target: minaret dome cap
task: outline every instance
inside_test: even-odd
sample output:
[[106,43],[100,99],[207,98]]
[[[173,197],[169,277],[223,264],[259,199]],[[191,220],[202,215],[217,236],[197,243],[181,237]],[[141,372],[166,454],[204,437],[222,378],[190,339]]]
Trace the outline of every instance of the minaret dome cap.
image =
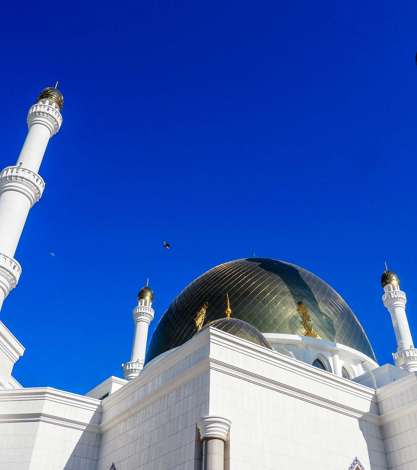
[[44,89],[43,89],[39,95],[38,97],[38,101],[43,100],[41,99],[46,99],[56,104],[60,111],[61,110],[62,110],[64,103],[64,98],[62,94],[58,88],[54,87],[48,87]]
[[147,300],[148,302],[152,302],[154,297],[153,291],[152,290],[149,286],[145,286],[139,291],[138,296],[138,300]]
[[399,287],[400,283],[400,282],[399,278],[396,273],[391,271],[385,270],[382,275],[381,278],[381,283],[382,287],[384,287],[390,284],[391,285],[395,287]]

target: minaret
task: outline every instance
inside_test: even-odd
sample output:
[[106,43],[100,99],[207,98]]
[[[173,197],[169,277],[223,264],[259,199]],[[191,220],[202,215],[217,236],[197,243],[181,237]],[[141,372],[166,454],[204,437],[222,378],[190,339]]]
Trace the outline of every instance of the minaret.
[[386,269],[382,275],[381,282],[384,292],[382,298],[384,305],[390,313],[394,329],[397,342],[397,350],[393,355],[396,365],[411,372],[417,371],[417,351],[414,347],[406,313],[406,303],[407,301],[405,292],[400,290],[400,282],[398,276],[393,272]]
[[12,289],[17,285],[21,272],[21,265],[13,258],[30,209],[41,197],[46,183],[38,173],[49,139],[59,131],[62,121],[61,110],[63,106],[63,96],[57,88],[50,88],[43,89],[36,102],[29,110],[27,119],[28,131],[24,144],[15,166],[6,167],[0,173],[0,310],[4,300]]
[[149,324],[154,319],[154,311],[152,307],[153,296],[153,292],[148,284],[139,291],[138,298],[138,304],[133,310],[133,317],[135,325],[134,338],[132,352],[130,361],[122,365],[124,373],[124,377],[128,380],[132,380],[138,376],[144,366],[144,365]]

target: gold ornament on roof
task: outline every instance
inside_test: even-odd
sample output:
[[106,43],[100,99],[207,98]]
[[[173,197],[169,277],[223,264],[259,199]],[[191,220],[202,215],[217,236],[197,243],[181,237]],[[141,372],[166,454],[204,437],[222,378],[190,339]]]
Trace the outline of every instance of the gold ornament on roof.
[[228,293],[226,295],[226,305],[225,314],[228,320],[229,319],[230,319],[232,314],[232,310],[231,308],[230,301]]
[[208,307],[208,303],[204,302],[200,309],[198,311],[196,315],[194,320],[197,331],[197,332],[201,330],[204,324]]
[[310,313],[306,305],[301,301],[297,302],[297,311],[301,318],[301,322],[303,327],[304,327],[304,331],[303,335],[306,336],[317,338],[319,338],[319,336],[315,330],[314,330]]

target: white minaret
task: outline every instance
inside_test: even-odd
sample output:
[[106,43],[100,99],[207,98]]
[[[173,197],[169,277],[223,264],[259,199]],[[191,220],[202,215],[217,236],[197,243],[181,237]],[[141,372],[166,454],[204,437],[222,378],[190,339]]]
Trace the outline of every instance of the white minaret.
[[149,324],[154,319],[154,311],[152,307],[153,296],[153,292],[150,287],[147,285],[141,289],[138,295],[138,304],[133,310],[133,316],[135,327],[132,352],[130,361],[122,365],[124,373],[124,377],[128,380],[136,378],[144,367]]
[[56,88],[45,88],[39,96],[37,101],[29,110],[27,121],[29,130],[22,149],[15,166],[6,167],[0,173],[0,310],[4,300],[12,289],[17,285],[21,272],[21,265],[13,258],[30,209],[41,197],[46,183],[38,173],[49,139],[60,130],[62,122],[61,110],[63,105],[63,97],[60,91]]
[[406,303],[407,301],[405,292],[400,290],[400,284],[398,276],[393,272],[385,270],[381,278],[381,282],[384,292],[382,298],[384,305],[390,313],[394,329],[397,342],[397,350],[393,355],[396,365],[411,372],[417,371],[417,349],[414,348],[413,341],[408,322],[406,312]]

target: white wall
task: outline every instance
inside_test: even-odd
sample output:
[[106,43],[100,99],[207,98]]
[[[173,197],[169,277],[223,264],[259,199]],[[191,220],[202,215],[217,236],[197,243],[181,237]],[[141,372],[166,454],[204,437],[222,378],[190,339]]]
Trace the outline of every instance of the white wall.
[[98,425],[100,421],[100,402],[95,399],[47,388],[29,388],[17,390],[0,391],[0,470],[95,470],[98,456],[100,437],[100,431]]
[[98,470],[109,470],[113,462],[118,470],[195,470],[197,420],[208,412],[209,382],[209,373],[207,365],[208,350],[207,341],[196,341],[153,361],[144,369],[138,377],[103,401],[102,440]]
[[384,438],[387,455],[387,459],[390,470],[417,470],[417,378],[415,372],[408,376],[377,390]]
[[365,387],[274,352],[250,345],[237,338],[227,340],[223,333],[217,333],[213,336],[210,354],[210,414],[227,418],[232,421],[229,444],[230,470],[271,470],[276,469],[307,470],[348,470],[356,456],[367,470],[387,470],[382,437],[379,429],[374,390]]

